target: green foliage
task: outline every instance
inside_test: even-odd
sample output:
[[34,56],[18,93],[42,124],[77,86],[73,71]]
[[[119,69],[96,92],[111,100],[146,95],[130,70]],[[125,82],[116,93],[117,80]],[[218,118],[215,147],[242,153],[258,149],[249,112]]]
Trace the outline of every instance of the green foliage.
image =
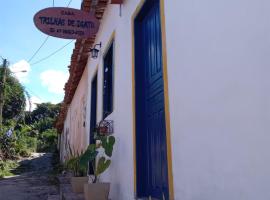
[[[97,132],[96,138],[97,138],[102,142],[98,145],[94,144],[90,144],[85,152],[79,157],[80,159],[79,163],[81,167],[87,168],[89,162],[93,166],[94,170],[94,174],[95,178],[94,177],[93,183],[96,183],[98,176],[108,169],[112,161],[108,158],[112,156],[113,148],[113,147],[115,143],[115,138],[114,136],[110,136],[100,135]],[[98,154],[100,148],[103,148],[104,150],[105,155],[99,157]]]
[[55,120],[55,119],[58,115],[60,110],[60,104],[42,103],[40,104],[38,104],[36,109],[31,113],[31,123],[46,119],[50,119]]
[[40,152],[54,152],[56,150],[57,138],[57,133],[56,129],[48,129],[46,130],[40,134],[39,133],[38,140],[38,146],[37,151]]
[[[106,136],[102,135],[104,136],[99,136],[99,139],[101,139],[101,144],[99,145],[94,144],[90,144],[86,150],[82,153],[74,153],[74,150],[69,147],[70,149],[71,154],[71,158],[65,163],[66,168],[72,171],[74,176],[81,176],[86,175],[89,163],[94,167],[94,174],[95,178],[93,182],[95,183],[97,181],[97,177],[101,174],[108,169],[111,163],[111,160],[107,158],[112,157],[113,147],[115,143],[115,138],[112,136]],[[99,149],[103,147],[105,155],[99,157],[98,155],[99,153]]]
[[11,137],[15,137],[15,150],[17,155],[25,157],[29,156],[31,153],[36,151],[37,147],[37,138],[31,136],[30,134],[32,130],[31,127],[27,126],[25,127],[20,128],[22,129],[15,130],[13,136]]
[[[12,130],[12,132],[11,136],[7,136],[7,131],[11,128],[4,126],[2,130],[1,132],[0,130],[0,144],[1,158],[5,160],[8,159],[14,159],[19,156],[24,156],[22,157],[28,156],[31,154],[29,153],[36,151],[37,145],[37,138],[33,137],[29,134],[31,130],[31,127],[25,126],[27,127],[22,127],[18,129],[14,130],[10,129]],[[12,124],[14,123],[10,122],[8,123]]]
[[111,160],[106,159],[105,157],[100,157],[102,158],[99,158],[97,166],[95,171],[95,175],[98,176],[103,173],[106,169],[108,169],[111,163]]
[[28,127],[28,134],[33,137],[36,137],[38,141],[37,142],[37,151],[40,152],[52,152],[56,151],[57,143],[57,133],[55,129],[54,128],[54,123],[59,112],[60,108],[60,104],[42,103],[43,104],[38,104],[36,109],[34,111],[30,112],[25,112],[25,116],[24,120],[25,124],[23,127]]
[[64,167],[69,170],[73,173],[73,176],[77,177],[86,176],[87,172],[87,165],[81,165],[80,163],[81,157],[84,155],[81,153],[77,152],[69,146],[70,155],[70,159],[69,159],[65,162]]
[[[11,73],[9,69],[7,69],[7,73],[5,87],[4,86],[5,93],[5,97],[3,111],[3,118],[5,123],[5,120],[12,119],[21,115],[23,112],[25,108],[26,104],[26,99],[24,93],[24,88],[15,77],[11,75]],[[2,77],[3,73],[3,71],[1,67],[0,70],[0,77]]]
[[11,171],[20,165],[15,161],[10,161],[12,160],[6,161],[0,160],[0,178],[3,178],[5,176],[10,176],[14,174]]
[[[4,89],[5,93],[5,99],[3,109],[3,120],[4,124],[0,129],[0,158],[9,159],[14,159],[18,156],[28,156],[32,152],[37,150],[45,152],[49,151],[54,152],[57,146],[57,134],[54,128],[54,123],[56,118],[59,113],[60,109],[60,104],[56,104],[46,103],[38,104],[36,109],[32,112],[28,111],[24,111],[26,103],[26,96],[29,100],[29,94],[24,89],[24,88],[19,82],[12,74],[7,67],[6,76],[6,81],[4,85],[0,85],[0,90]],[[5,133],[10,129],[14,130],[11,137],[6,137]],[[0,80],[2,80],[3,74],[3,68],[0,67]]]
[[5,133],[9,130],[5,127],[3,127],[2,131],[0,133],[0,143],[1,159],[5,160],[8,159],[14,159],[16,155],[16,151],[15,149],[16,147],[15,142],[15,138],[13,137],[7,137]]
[[49,129],[52,129],[53,128],[53,124],[55,119],[51,118],[47,118],[49,117],[41,119],[40,119],[33,124],[34,128],[40,133],[41,133]]
[[96,145],[94,144],[90,144],[85,152],[81,155],[80,160],[80,165],[84,167],[85,168],[89,167],[88,166],[88,163],[91,162],[93,162],[98,154],[98,151],[96,149]]
[[71,158],[65,163],[66,168],[72,171],[73,175],[73,176],[78,177],[86,176],[87,170],[88,169],[83,166],[79,165],[80,156],[79,158],[79,156],[75,156]]
[[115,138],[112,136],[108,136],[110,137],[103,136],[102,138],[101,136],[102,146],[104,148],[106,155],[110,157],[112,156],[113,148],[113,147],[115,143]]
[[59,113],[60,109],[60,104],[42,103],[43,104],[38,104],[36,109],[32,112],[30,113],[26,113],[25,123],[32,126],[34,131],[34,132],[31,133],[38,135],[38,146],[37,150],[40,152],[52,152],[56,151],[57,143],[57,132],[55,128],[54,130],[54,123]]

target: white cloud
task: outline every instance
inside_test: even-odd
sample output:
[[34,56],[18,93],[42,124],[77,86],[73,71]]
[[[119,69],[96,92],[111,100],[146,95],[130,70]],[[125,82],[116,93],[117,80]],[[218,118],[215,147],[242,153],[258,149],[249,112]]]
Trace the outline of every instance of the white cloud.
[[[19,79],[18,80],[22,83],[28,83],[29,81],[28,77],[29,73],[31,70],[30,64],[26,61],[24,60],[22,60],[10,66],[11,72],[13,72],[15,77]],[[26,71],[27,72],[22,72],[22,71]]]
[[39,98],[35,96],[33,96],[30,98],[31,106],[31,110],[30,107],[28,99],[26,102],[26,109],[24,110],[28,111],[30,111],[28,110],[32,111],[38,106],[35,104],[39,104],[42,103],[42,100]]
[[68,73],[64,73],[63,71],[57,70],[48,70],[41,73],[40,78],[44,87],[47,87],[49,92],[57,94],[63,94],[64,92],[64,86],[67,81],[68,77]]

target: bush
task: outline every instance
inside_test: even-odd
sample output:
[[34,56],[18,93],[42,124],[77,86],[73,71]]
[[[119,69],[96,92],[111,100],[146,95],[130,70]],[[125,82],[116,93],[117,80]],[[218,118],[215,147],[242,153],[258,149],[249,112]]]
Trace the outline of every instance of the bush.
[[38,140],[38,146],[37,151],[40,152],[52,152],[56,151],[57,147],[57,133],[56,129],[48,129],[40,134]]
[[48,130],[49,128],[50,130],[53,126],[53,124],[55,120],[53,118],[45,117],[47,118],[40,119],[33,124],[34,128],[40,133],[41,133]]
[[3,178],[5,176],[9,176],[14,175],[11,172],[12,169],[14,169],[20,165],[15,161],[4,161],[0,160],[0,178]]
[[6,134],[6,133],[8,130],[7,128],[3,128],[0,134],[0,146],[1,154],[1,158],[5,160],[6,159],[14,159],[16,155],[15,148],[15,138],[13,136],[9,137]]
[[31,153],[36,151],[37,147],[37,139],[32,137],[26,136],[22,134],[17,137],[17,138],[15,146],[15,150],[16,154],[21,156],[24,157],[30,156]]
[[30,134],[32,129],[29,127],[23,127],[18,130],[12,131],[11,135],[9,136],[8,137],[7,133],[10,129],[6,127],[3,127],[2,131],[0,133],[0,151],[1,151],[0,155],[3,160],[8,159],[14,159],[18,156],[22,156],[24,157],[28,156],[32,153],[30,152],[35,152],[37,148],[37,138],[31,136]]

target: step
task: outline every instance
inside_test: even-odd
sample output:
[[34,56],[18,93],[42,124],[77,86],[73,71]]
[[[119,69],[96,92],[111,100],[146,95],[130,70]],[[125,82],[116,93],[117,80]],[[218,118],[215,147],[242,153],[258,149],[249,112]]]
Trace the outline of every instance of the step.
[[65,176],[61,175],[59,176],[57,176],[57,180],[58,180],[60,184],[70,184],[70,182],[71,176],[65,175],[67,176],[63,175]]
[[60,195],[49,195],[47,199],[48,200],[60,200]]
[[63,200],[84,200],[84,194],[83,193],[79,194],[71,192],[69,193],[64,193],[63,196]]
[[[60,200],[80,200],[84,200],[84,194],[82,193],[76,193],[72,192],[72,189],[71,184],[60,184]],[[62,196],[62,199],[61,198]]]

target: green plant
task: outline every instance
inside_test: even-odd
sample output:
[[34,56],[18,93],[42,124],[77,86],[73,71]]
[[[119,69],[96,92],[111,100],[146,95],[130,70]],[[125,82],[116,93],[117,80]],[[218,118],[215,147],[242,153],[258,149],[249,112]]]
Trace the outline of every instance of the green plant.
[[10,176],[15,174],[12,173],[12,169],[13,170],[19,166],[18,162],[16,161],[8,160],[4,161],[0,160],[0,178],[2,178],[6,176]]
[[3,160],[10,159],[14,159],[16,155],[16,151],[15,150],[16,146],[16,142],[14,137],[13,136],[9,137],[6,135],[7,129],[3,129],[3,131],[0,136],[0,144],[1,156]]
[[[110,157],[112,156],[113,148],[113,147],[115,143],[115,137],[113,136],[97,135],[96,139],[100,140],[100,144],[98,145],[93,144],[89,145],[87,149],[82,155],[80,158],[80,166],[87,168],[89,163],[91,164],[94,170],[94,178],[93,183],[96,183],[100,175],[110,167],[111,161]],[[99,156],[99,151],[100,147],[104,149],[104,154]]]
[[15,143],[15,148],[16,154],[25,157],[30,156],[31,153],[36,151],[37,147],[37,138],[33,137],[30,136],[28,130],[31,130],[27,128],[22,128],[22,130],[18,130],[14,131]]
[[54,152],[57,148],[57,133],[56,129],[48,129],[43,132],[39,134],[38,139],[38,146],[37,151],[40,152]]
[[65,167],[70,170],[72,171],[74,177],[79,177],[86,176],[87,168],[84,167],[79,164],[80,158],[80,156],[75,156],[71,157],[65,164]]
[[[5,74],[6,74],[6,81],[4,85],[0,85],[0,90],[6,91],[5,92],[4,98],[3,115],[3,122],[5,123],[7,120],[16,118],[22,114],[25,108],[26,102],[26,98],[24,92],[24,87],[20,84],[19,80],[14,77],[11,72],[8,68]],[[0,80],[2,80],[4,74],[3,73],[3,67],[0,67]]]
[[79,177],[86,176],[87,172],[87,166],[80,165],[80,160],[83,154],[78,152],[74,152],[76,151],[70,147],[70,143],[69,145],[68,143],[69,147],[70,158],[65,162],[64,167],[72,172],[74,177]]

